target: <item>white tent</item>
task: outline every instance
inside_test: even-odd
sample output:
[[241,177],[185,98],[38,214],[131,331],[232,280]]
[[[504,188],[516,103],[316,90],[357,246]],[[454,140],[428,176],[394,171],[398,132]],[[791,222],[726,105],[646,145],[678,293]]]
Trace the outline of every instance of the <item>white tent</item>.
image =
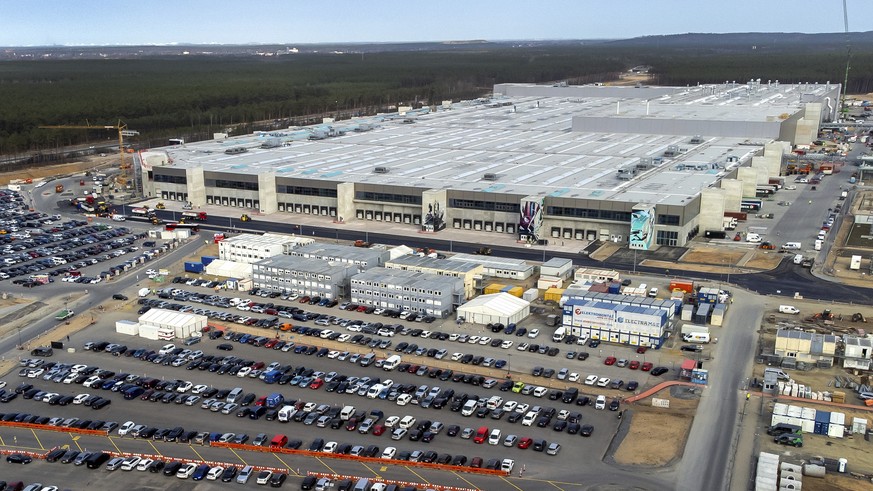
[[205,272],[210,275],[229,278],[244,279],[252,278],[252,264],[217,259],[206,265]]
[[501,292],[493,294],[482,295],[460,306],[457,311],[458,317],[464,317],[466,321],[478,324],[501,323],[505,325],[512,323],[517,323],[526,318],[530,313],[530,302],[519,298],[507,293]]
[[181,313],[173,310],[161,309],[150,309],[149,311],[139,317],[140,333],[146,337],[150,337],[152,331],[159,336],[163,333],[167,333],[171,332],[177,338],[183,339],[189,337],[194,333],[199,332],[207,325],[208,318],[203,315]]

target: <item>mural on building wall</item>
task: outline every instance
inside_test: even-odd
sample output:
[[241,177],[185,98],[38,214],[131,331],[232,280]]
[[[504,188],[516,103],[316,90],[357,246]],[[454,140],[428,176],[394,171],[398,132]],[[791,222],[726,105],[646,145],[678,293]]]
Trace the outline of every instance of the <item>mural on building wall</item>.
[[633,210],[631,214],[631,220],[629,240],[629,248],[640,250],[650,250],[654,237],[654,222],[655,212],[654,207],[648,206],[641,206],[637,205]]
[[436,200],[429,204],[428,205],[428,211],[423,218],[422,223],[422,230],[428,232],[438,232],[446,228],[445,215],[445,205]]
[[541,230],[543,223],[543,198],[535,198],[533,199],[522,199],[520,206],[520,215],[518,225],[518,234],[519,240],[531,243],[539,242]]

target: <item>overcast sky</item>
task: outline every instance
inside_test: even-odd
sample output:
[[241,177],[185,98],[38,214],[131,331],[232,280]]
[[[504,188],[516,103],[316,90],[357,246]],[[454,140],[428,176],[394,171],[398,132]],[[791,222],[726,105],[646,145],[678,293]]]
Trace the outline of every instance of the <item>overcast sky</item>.
[[[143,1],[95,0],[0,0],[0,46],[69,45],[115,45],[188,43],[207,44],[367,42],[403,42],[483,39],[490,40],[523,39],[597,39],[694,32],[711,33],[748,32],[843,32],[842,0],[626,0],[463,0],[331,0],[327,1],[273,0],[147,0]],[[873,31],[870,0],[848,0],[850,31]]]

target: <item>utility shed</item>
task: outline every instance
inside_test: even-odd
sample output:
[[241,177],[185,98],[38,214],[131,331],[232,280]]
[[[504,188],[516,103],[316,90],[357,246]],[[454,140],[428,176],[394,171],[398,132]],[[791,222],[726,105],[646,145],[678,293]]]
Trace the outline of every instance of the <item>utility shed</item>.
[[560,278],[564,280],[568,279],[572,274],[573,263],[571,259],[563,258],[550,258],[547,262],[543,263],[540,269],[540,274],[543,276],[547,276]]
[[867,370],[871,369],[871,357],[873,357],[873,343],[870,339],[861,337],[845,335],[843,336],[844,352],[844,357],[843,368],[849,368]]
[[459,317],[463,317],[468,322],[478,324],[501,323],[505,325],[512,323],[518,323],[530,315],[530,302],[503,292],[487,295],[482,295],[460,306],[457,311]]
[[185,313],[181,313],[173,310],[154,308],[139,317],[140,332],[154,330],[159,334],[172,332],[174,337],[182,339],[189,337],[194,333],[199,332],[207,325],[207,317],[203,315]]

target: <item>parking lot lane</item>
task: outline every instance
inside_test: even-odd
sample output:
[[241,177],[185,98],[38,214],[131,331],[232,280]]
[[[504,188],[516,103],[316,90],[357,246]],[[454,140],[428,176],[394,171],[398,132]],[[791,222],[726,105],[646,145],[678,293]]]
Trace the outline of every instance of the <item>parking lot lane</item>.
[[337,474],[341,474],[337,472],[327,464],[324,460],[319,457],[315,457],[316,460],[320,463],[326,468],[327,468],[330,473]]
[[453,473],[456,477],[460,479],[466,483],[472,488],[475,489],[479,489],[477,486],[470,481],[465,478],[460,472],[454,471]]
[[78,435],[71,435],[72,437],[72,441],[76,446],[80,452],[84,451],[82,446],[79,444],[80,436]]
[[151,440],[146,440],[154,451],[154,453],[163,457],[164,457],[163,453],[158,450],[158,449]]
[[233,449],[232,448],[228,448],[241,462],[244,466],[247,465],[249,465],[243,457],[237,452]]
[[35,430],[31,429],[31,431],[38,445],[41,450],[45,450],[46,448],[46,446],[45,448],[40,440],[40,439]]
[[281,463],[281,467],[288,469],[289,471],[293,467],[290,465],[281,458],[279,454],[273,453],[272,455]]
[[382,479],[382,476],[365,462],[358,462],[368,470],[373,473],[375,478],[378,479]]
[[416,476],[417,476],[417,479],[426,484],[431,484],[431,482],[425,478],[420,474],[413,469],[412,467],[407,466],[404,468],[410,472]]
[[565,491],[563,490],[565,489],[559,486],[558,485],[558,484],[552,481],[545,481],[547,482],[556,488],[561,491]]
[[[519,491],[523,491],[523,489],[518,486],[505,477],[500,476],[502,477],[499,478],[506,483],[508,485],[518,490]],[[551,481],[550,484],[552,484]]]
[[123,452],[121,450],[115,442],[116,437],[109,436],[108,438],[107,438],[110,444],[115,448],[116,452],[121,453]]
[[188,445],[188,446],[197,457],[198,460],[202,461],[206,461],[208,459],[203,458],[203,457],[194,446],[190,445]]

